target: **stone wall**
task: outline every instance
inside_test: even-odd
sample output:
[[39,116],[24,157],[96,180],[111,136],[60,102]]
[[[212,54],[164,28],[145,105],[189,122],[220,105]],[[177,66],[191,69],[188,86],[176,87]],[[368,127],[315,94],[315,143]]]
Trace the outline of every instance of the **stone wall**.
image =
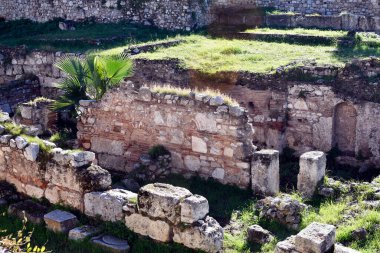
[[24,138],[20,137],[13,138],[11,135],[1,133],[0,138],[0,179],[15,185],[17,191],[24,194],[38,199],[45,198],[55,204],[62,204],[83,211],[84,207],[84,194],[95,190],[103,190],[107,188],[111,185],[111,176],[109,172],[91,163],[95,158],[94,154],[90,152],[76,152],[64,151],[58,148],[54,148],[50,154],[44,153],[45,151],[40,150],[39,145],[35,143],[28,143]]
[[126,172],[130,172],[135,162],[152,147],[159,144],[164,146],[172,153],[173,173],[188,175],[197,174],[205,178],[213,177],[223,183],[235,184],[241,187],[248,187],[250,183],[250,158],[254,149],[252,143],[253,131],[245,111],[239,106],[227,106],[221,97],[211,97],[200,94],[192,94],[188,97],[181,97],[176,95],[153,93],[147,88],[142,88],[138,91],[123,84],[121,87],[110,91],[97,103],[82,100],[80,110],[82,114],[78,126],[78,138],[85,149],[91,150],[97,154],[100,165],[110,169]]
[[332,15],[339,14],[343,12],[347,12],[359,15],[370,16],[379,16],[380,9],[378,0],[369,0],[365,1],[361,0],[353,0],[349,1],[343,0],[317,1],[301,0],[297,1],[279,0],[215,0],[214,5],[218,7],[233,8],[245,9],[249,8],[262,7],[272,7],[285,12],[291,11],[306,14],[313,14]]
[[89,0],[77,1],[55,0],[3,0],[0,6],[0,16],[10,20],[21,19],[29,19],[41,22],[47,21],[56,18],[61,18],[78,21],[88,18],[94,18],[100,22],[115,22],[123,20],[174,30],[178,29],[185,30],[189,30],[195,27],[200,27],[206,24],[206,12],[208,8],[208,1],[199,0],[162,0],[158,1],[148,0]]
[[[274,74],[259,74],[244,72],[224,72],[207,79],[194,70],[188,70],[181,68],[177,61],[166,60],[152,61],[141,59],[136,60],[136,72],[132,80],[138,84],[151,85],[171,84],[176,86],[196,88],[203,87],[218,89],[236,99],[242,106],[246,108],[251,118],[255,133],[253,137],[254,144],[262,148],[272,148],[280,150],[287,146],[296,150],[298,154],[314,149],[328,151],[338,144],[347,155],[363,156],[374,161],[379,159],[378,150],[379,142],[377,117],[372,115],[379,115],[380,91],[379,81],[380,61],[375,58],[356,60],[341,67],[325,65],[320,67],[310,62],[301,67],[294,67],[295,64],[278,68]],[[348,111],[338,105],[345,102],[355,107],[354,113],[357,124],[344,118],[339,120],[338,115],[342,115],[339,110]],[[355,140],[350,144],[344,143],[344,138]]]

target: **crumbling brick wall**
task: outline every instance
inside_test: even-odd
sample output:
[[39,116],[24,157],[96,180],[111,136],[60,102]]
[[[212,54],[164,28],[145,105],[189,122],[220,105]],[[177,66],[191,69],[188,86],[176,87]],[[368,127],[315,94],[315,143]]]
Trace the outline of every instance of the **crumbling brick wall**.
[[99,164],[107,168],[124,172],[130,172],[140,156],[156,145],[163,145],[171,152],[173,163],[173,172],[188,175],[198,174],[205,178],[213,177],[223,183],[233,184],[243,187],[248,187],[250,180],[250,158],[254,148],[252,144],[253,131],[246,112],[239,106],[228,106],[218,97],[213,98],[199,94],[195,94],[191,97],[180,97],[176,95],[153,93],[147,88],[142,88],[139,92],[134,89],[128,89],[127,85],[123,85],[119,88],[109,91],[101,101],[97,102],[82,101],[80,109],[82,114],[78,126],[78,137],[83,147],[97,153]]

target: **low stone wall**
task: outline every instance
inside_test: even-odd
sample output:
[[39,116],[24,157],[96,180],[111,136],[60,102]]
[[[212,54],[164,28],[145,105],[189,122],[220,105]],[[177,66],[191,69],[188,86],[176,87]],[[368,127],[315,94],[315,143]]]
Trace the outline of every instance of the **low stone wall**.
[[253,135],[253,131],[246,113],[243,108],[236,106],[227,106],[222,97],[211,97],[200,94],[191,94],[189,98],[176,95],[153,93],[147,87],[136,90],[125,84],[118,88],[110,91],[97,103],[85,101],[80,102],[81,117],[78,126],[78,138],[85,149],[91,150],[97,154],[100,165],[110,169],[129,173],[142,154],[147,152],[150,148],[156,145],[163,145],[172,153],[173,173],[188,175],[197,174],[205,178],[213,177],[223,183],[235,184],[241,187],[248,187],[250,183],[250,158],[254,149],[251,140]]
[[0,110],[9,113],[14,113],[18,104],[32,100],[41,95],[40,86],[38,80],[33,81],[29,80],[16,80],[18,81],[13,81],[2,84],[0,84]]
[[131,0],[89,0],[79,1],[53,0],[3,0],[0,6],[0,16],[10,20],[21,19],[30,19],[36,21],[42,22],[58,18],[62,18],[70,20],[83,20],[87,18],[93,18],[100,22],[115,22],[123,20],[174,30],[180,29],[183,30],[188,30],[206,25],[207,20],[205,15],[209,7],[208,1],[188,0],[162,0],[158,1],[148,0],[139,1]]
[[[35,143],[28,143],[24,138],[20,137],[14,138],[10,135],[4,133],[0,128],[0,145],[0,179],[15,185],[17,191],[24,194],[38,199],[45,198],[55,204],[63,204],[82,211],[84,210],[84,194],[88,192],[107,189],[111,184],[111,176],[109,172],[91,163],[95,158],[94,154],[90,152],[77,152],[65,151],[58,148],[54,148],[51,153],[47,154],[40,150],[39,145]],[[45,145],[52,145],[48,143]]]
[[220,8],[230,8],[243,9],[259,7],[272,7],[281,11],[288,12],[297,12],[305,14],[337,15],[343,12],[348,12],[359,15],[370,16],[378,16],[380,9],[379,3],[377,1],[373,1],[351,0],[352,1],[341,0],[329,1],[323,2],[303,0],[296,1],[280,0],[217,0],[213,2],[213,6]]
[[207,216],[209,212],[209,205],[207,199],[198,195],[194,195],[186,189],[166,184],[155,183],[147,185],[141,188],[138,194],[123,190],[110,190],[106,192],[93,192],[85,194],[85,213],[91,217],[99,217],[103,220],[110,221],[123,221],[128,228],[137,233],[162,242],[174,242],[182,244],[190,248],[212,253],[221,251],[223,244],[223,230],[216,220],[211,217]]

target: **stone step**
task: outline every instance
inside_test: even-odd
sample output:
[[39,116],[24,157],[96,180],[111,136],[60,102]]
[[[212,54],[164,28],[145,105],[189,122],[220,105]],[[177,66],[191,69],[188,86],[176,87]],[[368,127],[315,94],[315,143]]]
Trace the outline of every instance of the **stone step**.
[[58,233],[67,233],[72,229],[76,227],[78,223],[79,222],[77,218],[74,214],[64,211],[59,210],[55,210],[51,212],[44,215],[44,219],[47,227],[48,229]]

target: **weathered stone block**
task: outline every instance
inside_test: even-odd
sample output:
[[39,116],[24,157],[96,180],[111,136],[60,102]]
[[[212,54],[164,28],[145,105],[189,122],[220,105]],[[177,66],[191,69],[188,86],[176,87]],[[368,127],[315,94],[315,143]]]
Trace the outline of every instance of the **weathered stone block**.
[[316,190],[318,185],[325,176],[326,162],[326,156],[323,152],[317,151],[311,151],[313,152],[308,152],[301,155],[300,160],[300,171],[298,175],[297,188],[304,197],[308,198],[312,197]]
[[269,242],[274,238],[270,232],[270,231],[263,229],[261,226],[257,225],[251,225],[247,230],[248,237],[248,241],[257,243],[262,244],[264,244]]
[[204,221],[202,220],[198,221],[194,226],[188,227],[174,227],[174,234],[173,241],[184,245],[189,248],[198,249],[208,252],[214,253],[218,252],[222,249],[223,243],[223,229],[216,220],[210,217],[206,217]]
[[122,240],[118,238],[108,235],[101,235],[91,239],[92,242],[98,246],[102,248],[108,252],[117,253],[127,253],[130,251],[130,247],[127,241],[126,240]]
[[280,180],[279,173],[279,152],[275,150],[260,150],[262,151],[255,152],[252,159],[251,169],[252,183],[252,190],[256,193],[266,195],[276,195],[279,191]]
[[91,140],[91,145],[92,151],[93,151],[97,153],[103,153],[120,156],[124,154],[124,143],[123,141],[111,140],[103,138],[93,137]]
[[196,195],[192,195],[194,196],[187,197],[184,201],[180,203],[181,211],[181,222],[191,224],[199,220],[204,219],[209,212],[209,204],[207,200],[207,199],[202,196]]
[[85,226],[78,227],[70,230],[69,233],[69,239],[74,240],[83,240],[87,238],[95,236],[95,235],[100,233],[101,231],[99,228],[87,225],[83,225]]
[[20,149],[24,149],[28,144],[28,143],[25,139],[20,136],[17,136],[15,140],[17,148]]
[[301,252],[320,253],[324,253],[331,249],[335,242],[335,236],[336,228],[331,225],[314,222],[311,224],[296,235],[295,240],[295,245],[297,250]]
[[26,218],[29,222],[36,224],[42,224],[44,218],[44,214],[48,211],[47,207],[37,203],[30,200],[24,200],[26,201],[19,202],[15,204],[10,205],[8,209],[8,213],[11,215],[17,216],[18,218],[22,219]]
[[192,136],[192,149],[194,152],[203,153],[207,153],[207,143],[201,138],[194,136]]
[[53,230],[51,231],[65,233],[72,229],[78,224],[78,220],[76,216],[68,212],[59,210],[56,210],[44,215],[44,219],[48,229]]
[[175,224],[180,222],[180,210],[179,205],[182,200],[192,195],[191,192],[184,188],[178,187],[173,186],[168,184],[154,183],[156,184],[149,184],[141,188],[138,195],[138,203],[139,211],[143,214],[155,218],[165,219]]
[[285,240],[278,243],[277,244],[274,253],[304,253],[297,250],[296,251],[295,242],[295,236],[290,236]]
[[137,194],[132,192],[120,189],[114,189],[104,192],[93,192],[85,194],[84,198],[85,214],[91,217],[95,217],[99,216],[102,220],[109,221],[113,222],[123,220],[124,216],[123,211],[123,206],[128,203],[132,202],[136,202],[137,198]]
[[39,145],[36,143],[30,143],[29,146],[26,147],[24,151],[24,155],[27,160],[32,161],[36,161],[39,153],[40,149]]
[[140,214],[134,213],[125,217],[125,225],[130,229],[136,233],[143,235],[162,242],[170,242],[172,239],[172,227],[167,223],[163,221],[159,220],[153,220],[147,217]]

